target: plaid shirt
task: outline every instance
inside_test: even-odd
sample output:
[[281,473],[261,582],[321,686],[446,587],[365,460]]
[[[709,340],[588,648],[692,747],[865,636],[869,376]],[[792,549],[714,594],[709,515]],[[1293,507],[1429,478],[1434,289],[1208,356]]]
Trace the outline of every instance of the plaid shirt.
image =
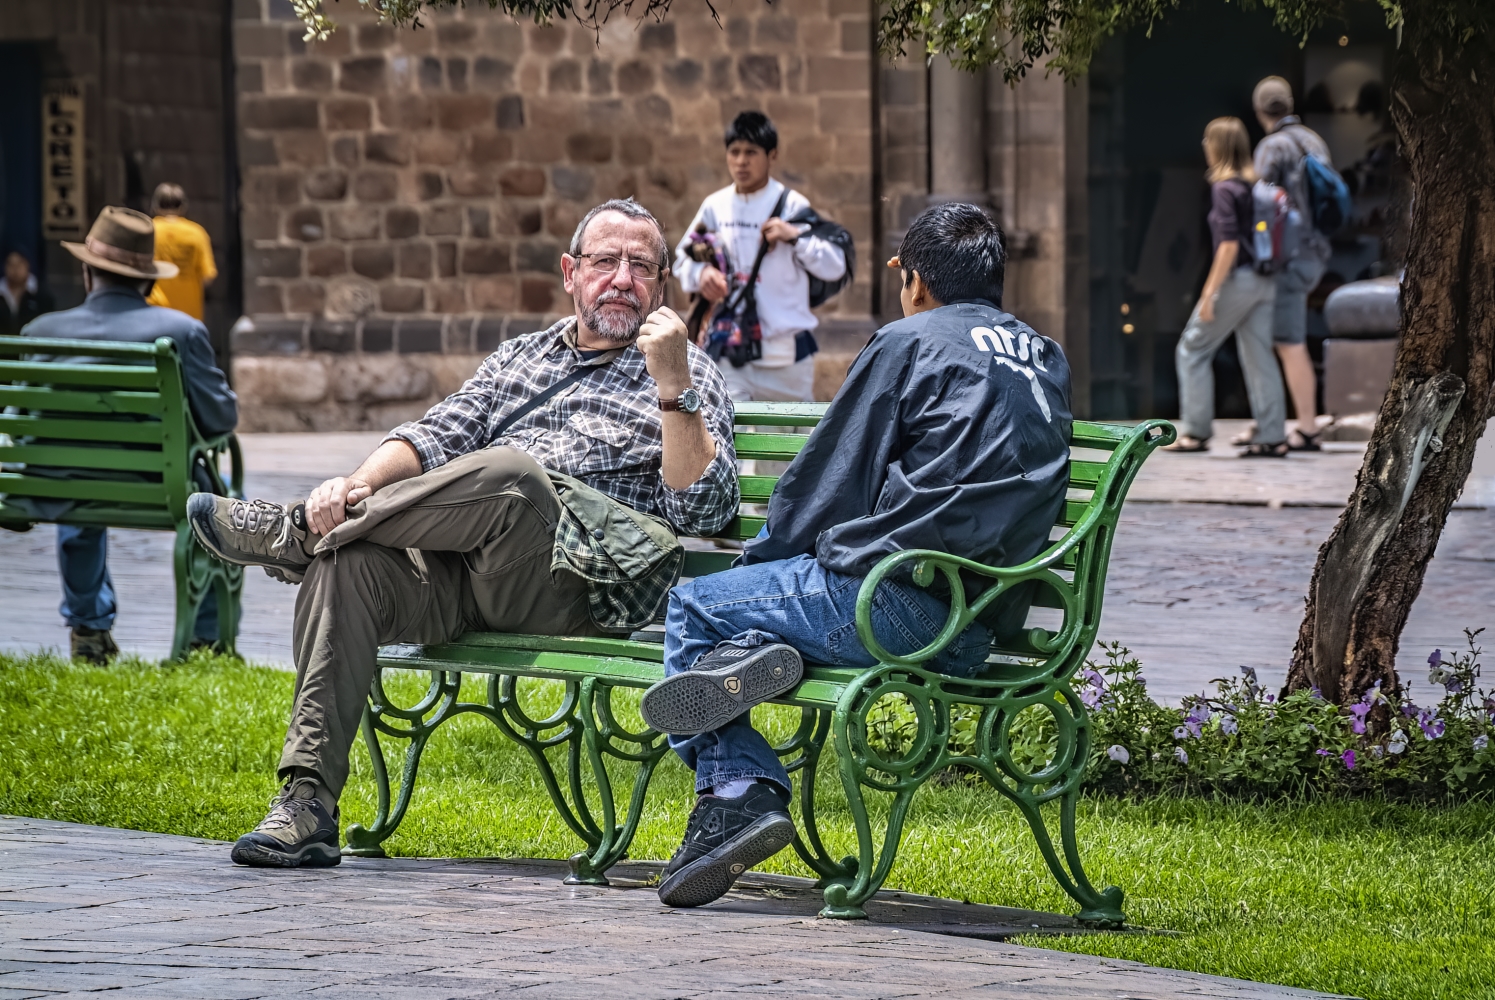
[[[457,392],[432,407],[421,419],[395,428],[386,439],[405,439],[416,451],[426,472],[457,457],[500,444],[524,451],[546,469],[568,476],[634,510],[662,519],[677,534],[708,535],[723,528],[735,514],[739,496],[733,442],[733,412],[720,371],[699,348],[688,347],[692,383],[702,397],[702,412],[716,445],[716,455],[698,481],[681,491],[667,486],[662,475],[663,433],[656,383],[646,370],[644,355],[633,345],[585,363],[576,349],[574,318],[566,318],[548,329],[503,343]],[[599,538],[562,494],[563,522],[556,532],[556,562],[589,580],[593,618],[602,627],[634,628],[651,621],[678,573],[679,557],[661,559],[639,577],[636,561],[609,557],[619,540]],[[510,414],[579,366],[587,363],[606,367],[569,387],[498,435],[494,433]]]

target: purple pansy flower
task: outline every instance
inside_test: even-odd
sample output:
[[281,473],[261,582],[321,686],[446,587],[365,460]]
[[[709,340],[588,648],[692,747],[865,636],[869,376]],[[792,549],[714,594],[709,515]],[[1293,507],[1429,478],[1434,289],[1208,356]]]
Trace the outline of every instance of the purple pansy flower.
[[1444,720],[1438,717],[1438,710],[1435,706],[1419,712],[1417,718],[1418,724],[1427,740],[1431,741],[1443,737],[1446,728]]

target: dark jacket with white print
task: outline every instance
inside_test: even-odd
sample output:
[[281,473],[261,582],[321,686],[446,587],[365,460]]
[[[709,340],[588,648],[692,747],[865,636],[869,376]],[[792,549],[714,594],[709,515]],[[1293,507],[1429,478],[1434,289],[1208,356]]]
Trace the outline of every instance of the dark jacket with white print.
[[[745,544],[742,562],[755,563],[812,553],[827,570],[864,577],[883,556],[905,549],[932,549],[1003,567],[1031,559],[1045,548],[1066,494],[1071,427],[1069,366],[1060,346],[985,300],[948,305],[895,322],[880,329],[858,357],[825,416],[772,493],[765,533]],[[1001,633],[1021,625],[1028,596],[1016,596],[983,618]]]

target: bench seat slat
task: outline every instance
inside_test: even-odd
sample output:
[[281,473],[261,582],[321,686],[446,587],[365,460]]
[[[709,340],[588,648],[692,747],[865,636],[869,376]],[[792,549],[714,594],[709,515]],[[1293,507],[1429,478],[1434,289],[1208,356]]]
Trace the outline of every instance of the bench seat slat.
[[26,414],[0,414],[0,432],[15,437],[31,437],[117,443],[161,444],[163,426],[159,421],[145,420],[98,420],[88,419],[72,420],[60,418],[30,416]]
[[0,380],[26,382],[45,385],[94,386],[110,388],[156,390],[159,376],[153,367],[9,361],[0,360]]
[[9,447],[0,446],[0,462],[12,462],[70,468],[149,472],[161,472],[164,467],[164,454],[158,451],[47,445],[18,445]]
[[74,500],[107,501],[147,505],[166,505],[165,484],[81,479],[58,479],[13,473],[0,473],[0,494]]
[[122,413],[151,415],[161,413],[163,409],[162,397],[156,392],[131,392],[64,390],[8,385],[0,385],[0,407],[13,406],[59,413],[68,412],[101,414]]
[[[560,637],[482,633],[469,633],[452,642],[433,646],[403,645],[382,647],[378,661],[381,668],[446,670],[459,669],[474,673],[508,673],[532,678],[575,681],[595,677],[620,686],[645,688],[663,679],[662,645],[622,640],[594,640]],[[776,703],[834,708],[846,685],[859,674],[858,670],[807,665],[801,685]],[[570,650],[566,647],[598,641],[615,648],[611,656]]]

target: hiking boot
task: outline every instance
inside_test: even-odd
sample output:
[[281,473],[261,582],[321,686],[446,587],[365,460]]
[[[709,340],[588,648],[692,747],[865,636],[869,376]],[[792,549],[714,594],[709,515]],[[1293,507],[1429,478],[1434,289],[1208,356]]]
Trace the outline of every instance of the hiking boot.
[[258,867],[330,867],[340,864],[339,835],[339,811],[335,806],[330,813],[316,796],[317,784],[315,780],[303,777],[289,782],[273,801],[269,813],[253,831],[240,837],[232,848],[231,857],[236,864]]
[[312,536],[307,525],[304,503],[296,503],[287,507],[262,500],[246,501],[199,492],[191,495],[187,503],[188,518],[197,539],[212,555],[226,562],[264,567],[270,575],[289,583],[299,583],[312,559],[306,544]]
[[640,710],[646,723],[657,731],[674,735],[692,735],[717,729],[758,704],[779,696],[797,686],[803,675],[802,660],[797,650],[785,644],[773,643],[748,648],[730,641],[722,643],[703,657],[688,671],[667,678],[648,689],[642,698]]
[[102,666],[119,653],[119,649],[113,639],[110,630],[100,630],[75,625],[71,630],[70,639],[70,651],[72,660],[82,660],[91,664]]
[[792,842],[796,830],[779,793],[769,784],[758,782],[738,798],[701,795],[690,818],[683,841],[663,871],[658,895],[663,904],[674,907],[702,906],[724,896],[742,873],[766,860]]

